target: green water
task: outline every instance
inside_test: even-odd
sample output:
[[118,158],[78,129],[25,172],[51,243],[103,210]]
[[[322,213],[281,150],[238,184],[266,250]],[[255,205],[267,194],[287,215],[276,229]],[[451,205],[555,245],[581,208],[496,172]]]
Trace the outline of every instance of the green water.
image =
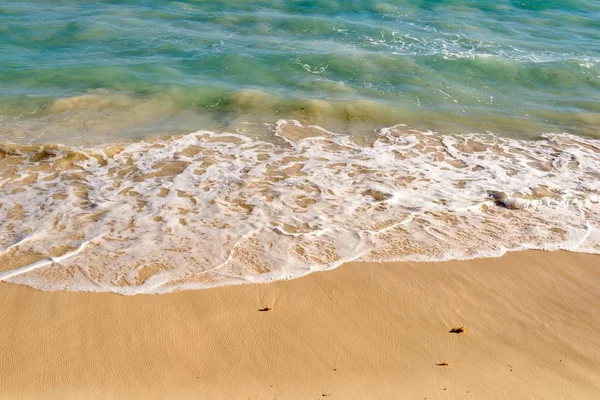
[[534,137],[543,132],[566,132],[600,137],[600,1],[475,1],[469,0],[421,1],[339,1],[132,1],[0,1],[0,140],[22,142],[88,142],[188,132],[200,129],[237,129],[249,122],[268,122],[290,118],[352,132],[400,123],[421,129],[433,129],[441,132],[490,131],[518,137]]
[[509,251],[531,249],[600,252],[600,0],[492,1],[473,0],[171,1],[0,0],[0,280],[47,290],[100,291],[128,294],[151,293],[292,278],[352,261],[433,261],[499,256]]

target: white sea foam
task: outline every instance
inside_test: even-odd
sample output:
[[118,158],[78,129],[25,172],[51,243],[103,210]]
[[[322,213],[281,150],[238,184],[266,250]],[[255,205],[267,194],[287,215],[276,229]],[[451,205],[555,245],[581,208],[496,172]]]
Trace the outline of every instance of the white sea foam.
[[563,134],[549,134],[537,141],[524,141],[479,134],[451,136],[413,130],[401,125],[380,130],[374,137],[361,138],[330,132],[322,128],[283,120],[272,126],[268,140],[258,140],[236,133],[197,132],[182,136],[86,149],[49,146],[0,145],[0,280],[29,285],[44,290],[107,291],[124,294],[159,293],[177,290],[293,278],[317,270],[332,269],[349,260],[394,261],[407,260],[428,261],[496,256],[515,249],[556,249],[600,253],[600,203],[600,141]]

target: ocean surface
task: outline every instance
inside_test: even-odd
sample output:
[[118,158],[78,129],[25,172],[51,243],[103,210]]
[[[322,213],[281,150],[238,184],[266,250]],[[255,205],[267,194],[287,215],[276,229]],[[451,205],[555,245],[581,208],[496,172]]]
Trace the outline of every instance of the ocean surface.
[[497,256],[520,249],[559,249],[600,254],[600,0],[528,1],[418,0],[228,1],[16,1],[0,1],[0,280],[47,290],[104,291],[126,294],[152,293],[291,278],[314,271],[334,268],[348,261],[429,261]]

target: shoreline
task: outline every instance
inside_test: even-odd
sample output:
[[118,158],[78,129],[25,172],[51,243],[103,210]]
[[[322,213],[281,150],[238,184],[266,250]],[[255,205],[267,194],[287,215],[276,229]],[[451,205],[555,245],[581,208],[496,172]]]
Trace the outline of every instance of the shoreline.
[[567,134],[548,135],[540,142],[522,141],[490,135],[444,136],[399,126],[381,129],[373,142],[330,132],[292,120],[281,120],[269,128],[272,142],[238,133],[198,132],[168,139],[84,150],[35,146],[0,149],[0,175],[4,195],[0,216],[4,222],[0,234],[5,251],[0,257],[0,279],[46,290],[112,291],[124,294],[173,291],[183,287],[216,286],[238,280],[254,282],[301,275],[310,270],[328,269],[348,260],[440,260],[491,256],[517,249],[561,249],[600,253],[600,197],[595,172],[600,164],[599,143]]
[[[563,252],[520,251],[499,258],[431,263],[350,263],[333,270],[313,273],[293,280],[220,287],[150,296],[122,296],[106,293],[64,292],[42,292],[23,286],[1,283],[0,340],[0,398],[170,398],[361,398],[486,398],[591,398],[600,391],[600,338],[596,333],[600,322],[600,255]],[[465,326],[466,333],[450,334],[451,329]]]

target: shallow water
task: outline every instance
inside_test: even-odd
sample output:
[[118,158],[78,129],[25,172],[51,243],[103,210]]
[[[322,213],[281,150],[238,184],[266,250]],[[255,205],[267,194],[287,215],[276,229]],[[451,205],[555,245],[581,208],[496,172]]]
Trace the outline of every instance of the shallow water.
[[600,3],[596,1],[359,1],[282,1],[142,2],[136,6],[113,2],[0,2],[0,279],[46,290],[110,291],[125,294],[150,293],[297,277],[315,270],[331,269],[346,261],[439,260],[497,256],[509,251],[533,248],[600,253],[600,45]]
[[476,1],[472,0],[432,1],[209,1],[166,2],[155,0],[132,5],[111,1],[63,1],[52,4],[40,1],[0,2],[0,137],[6,141],[90,143],[127,137],[134,138],[209,129],[227,129],[239,122],[275,122],[278,118],[296,119],[338,131],[352,132],[404,123],[418,129],[432,129],[446,133],[486,131],[532,138],[544,132],[566,132],[599,136],[600,108],[600,3],[596,1]]
[[157,293],[189,288],[293,278],[315,270],[331,269],[347,261],[426,261],[498,256],[508,251],[526,249],[562,249],[600,254],[600,175],[600,142],[557,133],[535,142],[478,134],[445,136],[399,126],[381,130],[372,140],[326,131],[318,127],[283,120],[268,128],[272,141],[253,139],[245,135],[201,131],[182,136],[94,148],[24,145],[5,146],[0,153],[0,180],[4,198],[0,208],[2,245],[0,279],[48,290],[111,291],[124,294]]

